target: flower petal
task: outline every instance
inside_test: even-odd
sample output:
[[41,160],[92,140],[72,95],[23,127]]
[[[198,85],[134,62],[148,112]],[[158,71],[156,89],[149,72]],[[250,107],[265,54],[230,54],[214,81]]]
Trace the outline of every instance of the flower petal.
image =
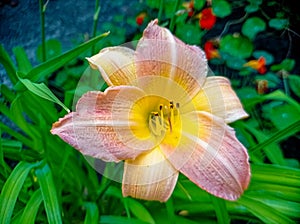
[[90,65],[93,69],[98,69],[102,76],[109,86],[127,85],[131,85],[135,82],[136,78],[135,68],[134,63],[134,51],[131,49],[126,47],[122,47],[110,47],[102,49],[98,54],[86,59],[89,61]]
[[137,198],[148,200],[157,200],[163,202],[168,200],[172,193],[175,187],[177,181],[178,175],[178,171],[167,161],[162,153],[159,148],[156,148],[150,152],[146,153],[139,156],[134,160],[126,160],[124,170],[122,192],[123,190],[123,196],[131,196]]
[[[200,112],[193,114],[198,117],[199,132],[197,136],[192,133],[186,132],[182,133],[181,141],[175,149],[167,145],[161,145],[162,150],[173,166],[189,178],[193,182],[203,189],[216,196],[229,200],[236,200],[244,191],[248,186],[250,178],[250,169],[247,151],[235,136],[234,130],[224,123],[222,119],[214,116],[206,112]],[[193,115],[189,121],[185,119],[183,122],[186,122],[192,126],[195,121]]]
[[82,96],[79,100],[76,107],[76,111],[68,114],[53,125],[51,132],[58,135],[65,141],[81,152],[82,154],[87,155],[107,161],[113,161],[117,162],[126,159],[133,159],[141,153],[153,148],[157,143],[152,139],[150,134],[145,136],[142,140],[133,134],[132,130],[144,132],[145,127],[136,122],[130,120],[130,116],[131,108],[135,101],[144,96],[144,92],[135,87],[125,86],[110,87],[104,92],[91,91]]
[[168,77],[175,81],[185,89],[192,96],[198,92],[200,88],[204,83],[208,68],[205,54],[201,49],[196,46],[191,46],[184,43],[172,35],[170,31],[157,25],[158,20],[155,20],[150,23],[144,31],[143,36],[138,43],[136,51],[136,68],[138,77],[151,75]]
[[195,109],[199,111],[206,111],[224,119],[226,123],[230,123],[239,119],[248,117],[248,114],[244,110],[242,105],[239,99],[230,84],[230,82],[227,78],[219,76],[213,76],[207,78],[202,90],[198,92],[198,93],[193,99],[193,107],[191,108],[186,107],[182,109],[183,113],[189,111],[191,111]]

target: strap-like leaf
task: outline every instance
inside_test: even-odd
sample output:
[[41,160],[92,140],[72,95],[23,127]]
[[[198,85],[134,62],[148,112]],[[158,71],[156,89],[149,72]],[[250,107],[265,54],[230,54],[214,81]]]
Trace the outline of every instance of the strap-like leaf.
[[21,161],[17,166],[16,166],[5,183],[1,192],[0,199],[0,223],[10,223],[13,212],[17,198],[23,185],[25,180],[28,175],[29,171],[33,168],[39,165],[41,163],[34,163],[34,164]]
[[95,44],[100,40],[110,34],[107,32],[88,41],[69,51],[61,55],[47,61],[37,66],[30,71],[24,78],[27,78],[33,81],[37,81],[45,77],[53,72],[63,66],[68,62],[72,60]]
[[49,224],[53,224],[52,223],[58,224],[62,223],[61,214],[57,196],[56,189],[53,179],[52,172],[48,164],[45,165],[45,166],[39,169],[37,169],[35,173],[36,173],[41,190],[45,208]]
[[43,83],[35,83],[29,80],[30,79],[25,79],[19,78],[20,81],[25,85],[28,90],[37,95],[43,98],[58,104],[64,108],[67,112],[70,112],[70,110],[57,98],[47,86]]

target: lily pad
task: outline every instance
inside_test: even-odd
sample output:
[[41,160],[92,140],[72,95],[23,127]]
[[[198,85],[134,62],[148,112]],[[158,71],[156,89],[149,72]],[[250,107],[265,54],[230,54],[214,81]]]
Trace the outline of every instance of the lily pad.
[[241,35],[234,35],[228,34],[221,39],[220,44],[220,50],[233,56],[239,58],[245,58],[250,57],[253,51],[253,47],[254,48],[252,43],[248,38]]
[[279,18],[276,18],[269,20],[269,26],[278,30],[282,30],[282,29],[286,28],[289,22],[287,19]]
[[215,0],[213,1],[212,2],[212,6],[214,14],[218,17],[223,18],[231,14],[232,11],[231,6],[227,1],[223,0]]
[[202,9],[206,2],[205,0],[195,0],[194,3],[194,7],[197,11],[198,10]]
[[243,68],[243,66],[246,62],[246,60],[241,58],[231,57],[226,60],[226,65],[230,68],[237,70],[239,70]]
[[270,70],[271,69],[273,71],[277,71],[284,70],[289,72],[294,68],[295,64],[295,60],[293,59],[287,59],[289,58],[285,59],[279,64],[278,64],[271,66]]
[[189,44],[200,44],[203,33],[200,29],[199,26],[191,24],[186,24],[182,23],[177,25],[176,34],[176,36],[185,42]]
[[264,31],[266,28],[266,23],[261,19],[257,17],[253,17],[246,20],[242,27],[242,33],[250,39],[253,40],[259,32]]
[[261,58],[259,57],[264,57],[266,61],[267,66],[268,65],[273,63],[274,62],[274,58],[273,55],[266,51],[256,50],[258,51],[254,51],[253,54],[253,56],[257,59]]

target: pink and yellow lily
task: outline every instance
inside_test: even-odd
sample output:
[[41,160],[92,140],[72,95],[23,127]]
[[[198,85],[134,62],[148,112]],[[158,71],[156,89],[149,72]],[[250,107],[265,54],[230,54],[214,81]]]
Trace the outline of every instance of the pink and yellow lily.
[[68,114],[54,123],[51,132],[57,135],[85,155],[91,156],[109,162],[117,162],[124,161],[124,169],[122,183],[123,196],[128,196],[148,200],[156,200],[164,202],[170,198],[176,184],[180,172],[201,188],[214,195],[229,200],[237,200],[249,185],[250,173],[247,150],[238,140],[233,129],[226,124],[248,116],[231,86],[229,80],[223,77],[213,76],[207,77],[208,68],[205,54],[199,47],[187,45],[172,35],[170,31],[157,25],[158,21],[154,20],[148,24],[135,50],[124,47],[111,47],[103,49],[97,54],[87,59],[91,67],[100,71],[102,76],[109,86],[104,92],[98,91],[92,91],[83,95],[77,103],[76,110]]

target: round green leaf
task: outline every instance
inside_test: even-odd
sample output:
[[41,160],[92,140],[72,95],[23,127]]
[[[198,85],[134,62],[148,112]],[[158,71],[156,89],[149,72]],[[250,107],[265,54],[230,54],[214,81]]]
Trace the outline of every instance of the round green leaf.
[[226,60],[226,65],[230,68],[237,70],[239,70],[243,68],[243,66],[246,62],[247,61],[241,58],[231,57]]
[[281,30],[285,28],[288,24],[289,23],[287,19],[274,18],[274,19],[269,20],[269,26],[278,30]]
[[252,42],[247,38],[240,35],[234,35],[228,34],[221,39],[220,44],[220,50],[233,56],[239,58],[245,58],[250,57],[253,51],[253,47],[254,49]]
[[295,64],[295,60],[293,59],[287,59],[289,58],[285,59],[279,64],[278,64],[271,66],[271,70],[273,71],[277,71],[284,70],[289,72],[294,68]]
[[191,24],[186,24],[182,23],[177,25],[176,34],[177,37],[185,42],[189,44],[200,44],[203,33],[200,29],[199,26]]
[[245,11],[248,13],[252,13],[258,11],[259,9],[259,7],[260,6],[251,4],[245,7]]
[[231,14],[232,8],[231,10],[231,6],[227,1],[221,0],[215,0],[212,2],[212,6],[214,14],[218,17],[223,18]]
[[194,7],[197,11],[198,10],[202,9],[206,2],[205,0],[195,0],[194,3]]
[[261,19],[257,17],[253,17],[246,20],[242,27],[242,32],[245,36],[249,37],[249,39],[253,40],[257,34],[258,33],[265,30],[266,28],[266,23]]
[[261,56],[265,58],[266,62],[267,65],[272,64],[274,62],[274,58],[273,55],[266,51],[256,50],[258,51],[254,51],[253,54],[253,56],[257,59],[259,59]]

